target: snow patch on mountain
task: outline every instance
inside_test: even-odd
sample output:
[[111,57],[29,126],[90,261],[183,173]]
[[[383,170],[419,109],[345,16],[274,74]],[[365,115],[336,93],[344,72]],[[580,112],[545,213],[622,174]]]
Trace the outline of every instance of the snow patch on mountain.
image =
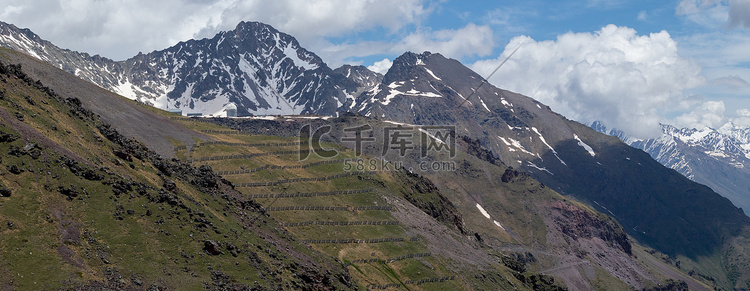
[[[443,97],[442,95],[432,92],[425,92],[419,91],[415,89],[410,89],[407,91],[401,91],[397,89],[405,85],[406,81],[401,81],[397,82],[393,82],[389,84],[388,83],[389,93],[384,100],[380,101],[381,104],[386,105],[390,104],[393,99],[397,96],[402,95],[406,96],[423,97],[434,98]],[[375,98],[375,96],[372,97]]]
[[582,147],[593,157],[597,156],[596,155],[596,154],[593,150],[593,148],[584,142],[575,134],[574,135],[574,139],[578,141],[578,145]]
[[567,166],[567,165],[559,156],[556,150],[551,146],[550,146],[542,135],[537,129],[536,127],[531,127],[534,132],[538,135],[540,139],[552,152],[555,156],[562,164]]
[[484,108],[489,112],[491,112],[491,111],[482,99],[483,98],[479,97],[478,98]]
[[290,59],[294,62],[295,66],[303,68],[306,70],[314,70],[318,68],[318,66],[314,64],[312,64],[307,61],[300,59],[298,55],[298,50],[292,47],[292,44],[288,44],[284,49],[284,54]]
[[431,70],[426,67],[424,67],[425,71],[429,74],[435,79],[439,81],[442,81],[442,79],[436,76]]
[[519,141],[511,138],[506,138],[499,136],[498,136],[502,142],[508,146],[509,146],[508,150],[512,152],[518,150],[527,154],[534,156],[540,156],[537,154],[535,154],[527,150],[526,149]]
[[491,217],[489,213],[478,203],[476,203],[476,206],[482,215],[489,219],[491,219]]
[[554,174],[544,167],[540,167],[533,163],[527,161],[528,166],[529,166],[538,170],[547,172],[548,173],[552,175],[554,175]]

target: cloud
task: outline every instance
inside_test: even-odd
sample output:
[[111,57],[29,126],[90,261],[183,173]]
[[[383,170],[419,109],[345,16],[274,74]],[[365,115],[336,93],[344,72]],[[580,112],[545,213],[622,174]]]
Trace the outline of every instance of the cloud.
[[730,23],[730,27],[735,27],[750,28],[750,1],[746,0],[731,0],[730,3],[729,19]]
[[[233,30],[240,21],[257,21],[269,24],[299,40],[302,46],[318,54],[332,67],[338,67],[353,58],[384,54],[399,55],[406,51],[434,51],[456,59],[474,56],[487,56],[496,48],[491,27],[470,23],[461,28],[436,30],[421,26],[421,22],[434,11],[436,3],[428,0],[328,0],[306,1],[287,0],[267,1],[211,0],[170,0],[156,1],[140,0],[128,1],[120,0],[110,1],[88,0],[64,1],[30,0],[0,0],[4,5],[0,5],[0,19],[18,26],[31,28],[35,33],[61,47],[101,55],[118,60],[129,58],[139,53],[160,50],[189,39],[211,37],[220,31]],[[369,32],[377,34],[378,38],[363,41],[357,35]],[[350,43],[340,39],[354,39]]]
[[392,61],[387,58],[383,59],[383,60],[376,62],[373,65],[366,67],[370,70],[377,73],[384,74],[389,70],[392,65]]
[[659,122],[664,121],[663,114],[680,109],[685,110],[695,104],[695,100],[684,94],[684,90],[698,86],[706,82],[700,75],[700,66],[677,55],[677,44],[666,31],[640,36],[631,28],[609,25],[594,33],[567,33],[559,36],[553,41],[537,41],[525,36],[513,38],[498,59],[479,61],[472,65],[473,70],[485,76],[491,72],[514,50],[521,44],[521,48],[489,81],[499,87],[525,94],[551,106],[556,111],[570,118],[583,122],[602,121],[610,128],[618,128],[638,137],[652,137],[660,135]]
[[740,77],[733,75],[717,78],[711,81],[712,84],[715,85],[730,89],[738,89],[750,87],[747,81]]
[[431,12],[431,8],[422,0],[389,0],[377,1],[325,0],[311,1],[279,0],[277,1],[236,1],[222,12],[220,23],[215,26],[219,29],[231,29],[240,21],[254,20],[263,22],[271,25],[302,40],[315,39],[322,37],[339,36],[356,32],[379,28],[385,28],[395,33],[407,25],[418,23]]
[[750,127],[750,109],[742,108],[744,109],[738,109],[736,112],[737,117],[730,119],[730,121],[736,125],[737,125],[745,127]]
[[673,120],[672,124],[678,127],[694,128],[701,129],[706,127],[717,128],[721,126],[725,123],[725,119],[724,115],[725,109],[724,101],[707,101],[699,106],[691,112],[678,116]]
[[486,56],[492,53],[495,46],[493,38],[493,32],[491,28],[487,26],[481,26],[470,23],[463,27],[455,30],[451,29],[432,31],[424,29],[411,34],[405,37],[391,49],[392,53],[400,54],[406,51],[411,51],[420,53],[423,51],[429,51],[438,52],[447,57],[458,59],[471,56]]
[[729,6],[726,0],[681,0],[676,7],[676,15],[685,17],[689,20],[704,27],[716,28],[720,28],[726,25],[729,19]]
[[3,20],[21,27],[29,27],[43,38],[48,39],[59,46],[102,55],[117,59],[123,59],[134,55],[139,51],[147,52],[156,49],[165,48],[181,40],[186,40],[207,23],[211,22],[221,14],[222,8],[221,2],[215,1],[197,2],[169,0],[159,1],[107,1],[87,0],[65,1],[21,0],[4,0],[6,8],[2,10]]
[[307,1],[283,0],[272,1],[208,0],[164,0],[160,1],[140,0],[127,1],[123,0],[104,1],[92,0],[58,1],[38,0],[1,0],[0,16],[2,20],[23,27],[31,28],[37,34],[61,47],[103,55],[115,59],[123,59],[134,56],[138,51],[148,52],[169,47],[179,42],[193,38],[211,37],[222,30],[231,30],[241,21],[261,21],[298,38],[303,45],[314,51],[328,45],[326,37],[338,37],[370,30],[384,29],[388,33],[395,33],[408,26],[418,25],[432,10],[426,0],[389,0],[375,1],[329,0]]
[[647,12],[644,10],[638,12],[637,17],[638,20],[643,21],[647,20],[648,16]]
[[746,0],[681,0],[676,7],[676,14],[680,16],[684,16],[688,19],[696,23],[707,27],[716,28],[727,25],[732,28],[750,28],[750,1]]

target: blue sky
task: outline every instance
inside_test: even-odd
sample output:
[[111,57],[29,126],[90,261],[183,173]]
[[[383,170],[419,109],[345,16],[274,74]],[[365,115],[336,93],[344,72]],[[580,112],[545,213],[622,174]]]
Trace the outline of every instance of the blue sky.
[[750,127],[750,0],[689,0],[655,1],[594,0],[550,1],[358,0],[281,0],[269,1],[247,0],[75,0],[0,0],[0,20],[30,29],[59,46],[121,60],[143,52],[162,49],[191,38],[211,37],[219,31],[233,29],[239,21],[261,21],[296,37],[304,47],[316,53],[333,68],[345,64],[361,64],[384,73],[391,61],[406,51],[420,52],[426,50],[456,59],[486,77],[511,51],[520,46],[519,51],[489,81],[499,87],[532,96],[570,118],[583,122],[601,120],[611,127],[617,127],[641,137],[657,135],[659,122],[689,127],[719,127],[728,122]]
[[[675,14],[676,1],[552,1],[532,0],[530,1],[447,1],[434,4],[434,10],[420,25],[432,30],[456,29],[471,23],[488,26],[493,29],[495,44],[493,53],[498,54],[502,51],[503,45],[513,37],[520,35],[528,35],[537,40],[553,40],[559,35],[569,32],[593,32],[609,24],[634,28],[642,35],[667,29],[676,31],[682,28],[681,21]],[[393,41],[404,35],[391,35],[385,30],[364,32],[357,37]],[[468,63],[482,58],[473,56],[461,60]],[[363,58],[365,63],[373,61],[373,58]],[[415,27],[407,27],[407,31],[415,30]],[[642,14],[642,20],[637,19]]]

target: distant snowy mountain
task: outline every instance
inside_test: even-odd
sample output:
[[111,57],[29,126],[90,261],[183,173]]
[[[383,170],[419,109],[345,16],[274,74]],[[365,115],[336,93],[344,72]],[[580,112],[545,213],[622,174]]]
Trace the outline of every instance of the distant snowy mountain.
[[742,127],[728,123],[717,129],[707,127],[702,129],[678,128],[665,124],[661,125],[663,134],[658,138],[643,140],[630,137],[621,131],[615,130],[609,130],[599,122],[595,122],[590,126],[598,131],[616,136],[635,148],[642,149],[662,164],[675,170],[692,180],[708,186],[729,199],[748,213],[750,209],[750,128]]
[[[237,105],[239,115],[260,114],[313,114],[334,115],[340,108],[351,104],[362,85],[332,70],[316,55],[301,47],[296,39],[265,24],[254,22],[242,22],[233,30],[220,33],[210,39],[190,40],[166,49],[145,54],[141,53],[130,59],[119,62],[100,57],[58,48],[27,29],[20,29],[10,24],[0,23],[0,46],[22,51],[116,93],[164,109],[180,109],[185,113],[221,114],[230,101]],[[363,67],[357,69],[361,76],[368,74]]]

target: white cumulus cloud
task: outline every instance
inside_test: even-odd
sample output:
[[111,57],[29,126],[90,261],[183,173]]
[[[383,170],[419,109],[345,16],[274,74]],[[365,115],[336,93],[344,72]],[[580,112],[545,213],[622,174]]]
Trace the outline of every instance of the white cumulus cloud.
[[736,117],[729,120],[736,125],[742,126],[745,127],[750,127],[750,109],[744,108],[742,109],[738,109],[736,112]]
[[392,61],[387,58],[384,59],[376,62],[373,65],[366,67],[370,70],[377,73],[384,74],[389,70],[392,65]]
[[725,109],[725,105],[723,101],[707,101],[696,108],[691,112],[679,116],[675,118],[672,124],[679,127],[701,129],[706,127],[717,128],[723,125],[726,121],[724,115]]
[[602,121],[610,128],[618,128],[638,137],[654,137],[660,135],[659,123],[664,120],[663,113],[687,109],[694,103],[683,91],[698,86],[705,82],[701,76],[699,66],[677,54],[677,44],[666,31],[639,36],[632,28],[609,25],[594,33],[567,33],[559,36],[553,41],[536,41],[528,37],[522,36],[512,39],[498,59],[479,61],[472,65],[473,69],[485,76],[491,72],[514,50],[522,43],[521,49],[488,81],[499,87],[527,95],[549,105],[556,111],[570,118],[583,122]]
[[488,26],[481,26],[470,23],[465,26],[456,30],[450,29],[434,31],[427,31],[421,30],[407,36],[392,48],[391,52],[398,53],[402,53],[405,51],[410,51],[420,53],[424,51],[438,52],[447,57],[459,59],[464,57],[473,56],[486,56],[490,54],[495,47],[493,37],[493,30]]

